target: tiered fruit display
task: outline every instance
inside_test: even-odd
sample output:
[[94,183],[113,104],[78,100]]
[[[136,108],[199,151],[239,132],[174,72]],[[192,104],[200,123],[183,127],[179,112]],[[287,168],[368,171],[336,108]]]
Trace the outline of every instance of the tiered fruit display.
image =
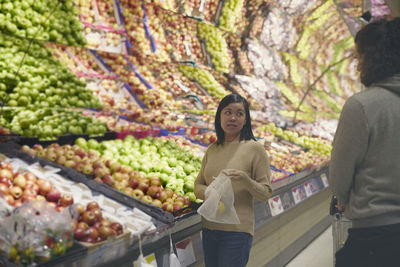
[[108,130],[106,124],[99,121],[90,116],[83,116],[81,111],[77,111],[64,109],[52,109],[48,108],[42,109],[29,109],[21,108],[19,109],[14,109],[4,110],[2,115],[4,119],[0,121],[5,124],[1,126],[8,127],[12,131],[26,137],[38,137],[42,140],[53,140],[62,135],[67,134],[88,134],[92,136],[101,136]]
[[85,44],[85,39],[82,33],[83,27],[78,15],[78,8],[74,5],[73,0],[58,1],[46,0],[35,1],[29,0],[16,0],[14,1],[8,1],[3,3],[0,8],[0,21],[3,21],[0,26],[2,32],[17,36],[24,38],[34,38],[40,40],[49,41],[67,44],[74,46],[80,45],[81,46]]
[[[67,107],[90,107],[99,108],[101,105],[98,100],[93,97],[93,93],[85,88],[85,83],[77,78],[74,74],[69,71],[57,60],[51,57],[49,50],[44,47],[41,42],[32,41],[31,48],[26,55],[25,53],[28,43],[26,40],[4,34],[0,36],[0,48],[2,52],[0,58],[0,63],[2,67],[2,71],[0,75],[0,97],[7,106],[21,106],[52,107],[56,106]],[[19,71],[17,72],[18,65],[20,67]]]
[[103,213],[99,204],[95,201],[91,201],[85,205],[81,204],[77,204],[76,206],[78,213],[78,218],[76,222],[74,228],[74,239],[82,242],[91,243],[95,243],[103,241],[109,238],[123,234],[124,230],[123,225],[117,222],[111,220],[103,216]]
[[37,200],[48,201],[50,205],[59,210],[61,210],[65,207],[72,205],[74,202],[73,196],[67,193],[63,194],[55,188],[49,180],[39,178],[31,172],[27,172],[23,173],[19,172],[14,172],[12,167],[8,162],[4,161],[0,163],[0,193],[5,200],[11,205],[15,207],[20,207],[24,202]]

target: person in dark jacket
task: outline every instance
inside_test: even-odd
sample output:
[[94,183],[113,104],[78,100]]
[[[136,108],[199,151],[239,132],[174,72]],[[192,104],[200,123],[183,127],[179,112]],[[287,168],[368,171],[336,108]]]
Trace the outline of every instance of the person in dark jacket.
[[366,89],[350,97],[346,102],[343,108],[335,136],[329,169],[329,179],[331,188],[339,203],[339,210],[344,211],[344,215],[352,221],[352,226],[345,244],[336,254],[336,266],[364,267],[369,266],[379,267],[400,266],[400,17],[389,21],[381,19],[366,25],[357,34],[355,38],[356,53],[361,82],[365,85]]

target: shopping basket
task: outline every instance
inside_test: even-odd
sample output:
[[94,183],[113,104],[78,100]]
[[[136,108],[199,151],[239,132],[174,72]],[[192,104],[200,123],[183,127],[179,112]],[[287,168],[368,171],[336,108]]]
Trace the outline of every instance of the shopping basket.
[[343,247],[348,235],[348,229],[351,228],[352,224],[351,220],[347,219],[341,212],[340,213],[337,207],[337,199],[334,195],[331,200],[330,209],[330,214],[332,217],[332,229],[333,243],[333,247],[334,263],[335,261],[335,255],[338,250]]

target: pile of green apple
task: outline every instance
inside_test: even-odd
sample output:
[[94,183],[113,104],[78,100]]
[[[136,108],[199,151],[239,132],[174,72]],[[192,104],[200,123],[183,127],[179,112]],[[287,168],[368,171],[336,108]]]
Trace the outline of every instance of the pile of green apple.
[[78,9],[73,0],[53,1],[55,0],[4,0],[0,6],[0,27],[1,31],[6,33],[24,38],[33,38],[41,40],[62,43],[74,46],[85,44],[85,38],[83,35],[83,26],[79,18]]
[[308,148],[316,154],[325,156],[329,156],[331,152],[332,148],[331,144],[328,142],[319,138],[305,136],[301,136],[296,132],[291,131],[282,129],[278,127],[273,123],[269,123],[269,124],[261,126],[256,129],[259,131],[268,131],[272,133],[276,136],[294,143],[295,144]]
[[228,47],[227,43],[220,30],[213,25],[202,22],[200,22],[197,29],[197,33],[200,38],[205,40],[207,52],[212,56],[212,62],[214,69],[223,73],[229,73],[230,69],[230,62],[231,60],[228,53]]
[[[76,107],[99,108],[102,106],[97,98],[95,98],[92,91],[86,89],[86,80],[77,78],[75,74],[68,70],[60,61],[53,57],[48,49],[40,41],[33,41],[28,50],[28,40],[4,34],[3,33],[0,37],[0,98],[6,106],[17,107],[15,106],[32,107]],[[25,54],[26,50],[29,53]]]
[[38,137],[42,140],[53,140],[64,134],[88,134],[92,136],[100,136],[107,132],[107,128],[106,124],[97,120],[90,116],[83,116],[81,111],[61,109],[52,109],[48,108],[42,109],[29,109],[22,108],[18,109],[10,109],[5,111],[1,120],[0,119],[1,126],[8,128],[12,131],[26,137]]
[[244,4],[244,0],[230,0],[224,2],[218,22],[218,27],[224,30],[234,33],[236,32],[235,22],[237,18],[240,14],[240,12]]
[[203,88],[207,90],[209,94],[218,98],[219,99],[221,99],[228,94],[228,92],[215,78],[209,71],[200,68],[187,65],[180,65],[179,67],[179,71],[183,73],[185,76],[194,81],[197,81]]
[[139,172],[146,177],[155,177],[159,178],[163,187],[171,190],[179,195],[188,196],[192,202],[197,200],[193,192],[194,188],[194,182],[201,167],[201,158],[196,156],[189,150],[184,150],[179,147],[173,139],[148,137],[140,139],[136,139],[130,135],[123,140],[119,139],[105,141],[98,143],[90,140],[86,142],[82,137],[76,140],[77,145],[85,149],[89,149],[99,151],[103,159],[116,161],[121,165],[129,166],[134,170]]

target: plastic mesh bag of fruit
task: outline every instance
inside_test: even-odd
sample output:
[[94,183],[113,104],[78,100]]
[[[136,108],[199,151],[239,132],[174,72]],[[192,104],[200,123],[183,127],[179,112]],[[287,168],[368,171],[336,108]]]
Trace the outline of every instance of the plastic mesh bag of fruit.
[[68,207],[59,212],[55,208],[44,201],[29,201],[24,203],[19,207],[13,210],[10,215],[2,223],[2,228],[8,247],[1,248],[5,254],[7,254],[10,260],[18,264],[27,265],[34,262],[37,263],[47,261],[55,257],[60,256],[65,254],[67,249],[73,245],[73,220],[75,216]]
[[206,199],[201,206],[197,211],[201,215],[207,220],[219,223],[234,224],[240,224],[240,221],[237,215],[236,211],[234,207],[234,195],[230,177],[225,174],[226,173],[221,172],[215,179],[207,188],[205,192]]

